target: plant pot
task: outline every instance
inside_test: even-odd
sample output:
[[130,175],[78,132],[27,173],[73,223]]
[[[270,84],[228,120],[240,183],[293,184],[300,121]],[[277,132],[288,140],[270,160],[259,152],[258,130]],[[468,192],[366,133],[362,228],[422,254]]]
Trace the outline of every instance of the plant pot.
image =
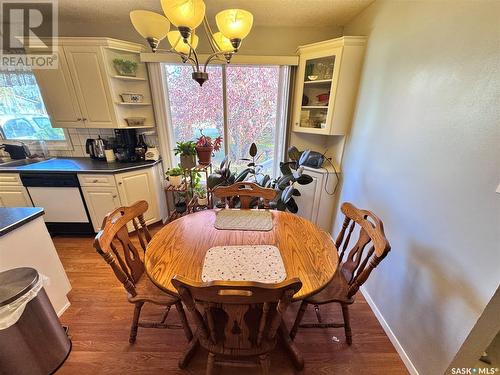
[[190,169],[195,167],[196,165],[196,155],[180,155],[180,164],[183,169]]
[[208,197],[203,198],[199,198],[199,196],[197,199],[198,205],[203,206],[207,206],[208,204]]
[[179,202],[175,204],[175,208],[176,212],[180,213],[184,213],[186,211],[187,207],[186,202]]
[[137,67],[133,68],[134,67],[131,67],[128,69],[121,64],[117,63],[113,63],[114,66],[118,74],[122,76],[126,76],[135,77],[136,75]]
[[179,176],[168,176],[168,179],[171,185],[175,187],[178,187],[182,185],[182,175],[177,175]]
[[197,155],[198,155],[199,164],[204,165],[208,165],[211,163],[211,159],[213,151],[213,147],[208,147],[196,146]]

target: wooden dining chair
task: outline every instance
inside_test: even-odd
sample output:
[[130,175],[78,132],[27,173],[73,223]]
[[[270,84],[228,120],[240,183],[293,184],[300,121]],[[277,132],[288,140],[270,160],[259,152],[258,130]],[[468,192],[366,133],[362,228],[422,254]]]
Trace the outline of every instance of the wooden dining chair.
[[[135,343],[138,327],[149,328],[180,328],[180,326],[167,324],[166,320],[172,305],[176,307],[183,329],[189,342],[192,338],[192,333],[187,321],[181,301],[177,298],[163,292],[153,284],[144,272],[145,268],[140,254],[129,235],[127,224],[131,222],[139,241],[140,246],[144,253],[151,237],[143,215],[148,209],[147,201],[139,201],[128,207],[121,207],[116,209],[104,218],[101,231],[95,236],[94,246],[97,251],[111,267],[116,276],[126,289],[129,302],[135,305],[134,314],[130,332],[129,343]],[[165,307],[161,321],[157,322],[143,321],[139,320],[142,307],[146,302]]]
[[228,186],[219,186],[213,190],[213,194],[217,197],[222,199],[225,205],[230,208],[234,208],[236,199],[234,198],[239,198],[240,208],[244,209],[248,209],[255,206],[269,207],[269,201],[275,198],[277,192],[273,189],[265,188],[255,183],[249,182],[241,182]]
[[[277,332],[281,324],[282,316],[290,303],[293,296],[303,285],[297,277],[277,284],[266,284],[254,282],[240,282],[218,281],[203,283],[191,281],[177,274],[172,280],[173,284],[194,320],[197,326],[196,337],[199,341],[200,345],[208,351],[207,375],[214,374],[214,365],[252,367],[261,367],[263,374],[269,374],[270,368],[270,359],[269,354],[276,346]],[[249,360],[258,358],[258,362]]]
[[[360,287],[367,279],[373,270],[386,256],[390,250],[390,245],[385,235],[382,221],[372,212],[356,208],[353,204],[347,202],[342,204],[341,210],[345,216],[344,222],[335,242],[337,248],[339,252],[339,264],[346,255],[346,259],[340,266],[327,286],[319,292],[303,300],[290,334],[292,340],[296,335],[298,328],[344,328],[347,344],[352,345],[352,335],[348,307],[354,302],[354,298]],[[330,303],[339,303],[343,314],[343,323],[323,323],[318,306]],[[300,324],[308,305],[313,305],[315,310],[318,323]],[[353,246],[347,251],[351,238],[356,238],[352,233],[357,233],[357,239]]]

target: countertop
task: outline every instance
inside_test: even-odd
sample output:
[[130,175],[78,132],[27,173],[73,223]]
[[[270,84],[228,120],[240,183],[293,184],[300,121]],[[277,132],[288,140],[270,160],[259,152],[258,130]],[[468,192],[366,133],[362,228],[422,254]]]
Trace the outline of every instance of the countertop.
[[27,165],[17,166],[0,165],[0,173],[4,172],[27,173],[108,173],[114,173],[146,168],[157,164],[161,161],[120,162],[109,163],[105,161],[96,160],[86,157],[72,157],[70,158],[54,158]]
[[15,229],[16,229],[29,222],[44,214],[44,209],[39,207],[22,207],[20,208],[0,208],[0,237]]

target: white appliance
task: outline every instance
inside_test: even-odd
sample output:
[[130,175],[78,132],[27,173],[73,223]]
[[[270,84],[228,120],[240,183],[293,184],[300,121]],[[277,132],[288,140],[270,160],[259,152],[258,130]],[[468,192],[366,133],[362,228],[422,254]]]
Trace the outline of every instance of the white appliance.
[[25,173],[21,175],[21,179],[29,194],[34,206],[44,208],[45,213],[43,217],[48,229],[51,234],[56,234],[60,233],[69,234],[94,233],[93,229],[76,174],[50,173]]

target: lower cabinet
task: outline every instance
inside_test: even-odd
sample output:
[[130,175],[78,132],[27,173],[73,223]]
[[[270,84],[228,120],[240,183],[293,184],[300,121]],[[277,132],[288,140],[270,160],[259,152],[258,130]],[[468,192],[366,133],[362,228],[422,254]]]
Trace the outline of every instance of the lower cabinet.
[[302,196],[295,197],[299,210],[297,215],[303,217],[319,226],[320,228],[329,233],[331,230],[334,215],[335,197],[333,193],[337,181],[335,176],[332,171],[325,169],[317,169],[308,167],[304,167],[304,173],[311,176],[313,180],[310,184],[297,186]]
[[121,202],[116,187],[82,187],[84,197],[91,219],[95,231],[97,232],[101,229],[102,221],[106,214],[121,206]]
[[25,187],[23,186],[0,186],[0,207],[32,207],[33,205]]
[[150,224],[159,221],[160,219],[158,192],[159,182],[156,180],[154,172],[156,168],[150,168],[116,174],[115,178],[122,205],[129,206],[140,200],[144,200],[148,202],[149,207],[145,214],[145,218],[146,224]]

